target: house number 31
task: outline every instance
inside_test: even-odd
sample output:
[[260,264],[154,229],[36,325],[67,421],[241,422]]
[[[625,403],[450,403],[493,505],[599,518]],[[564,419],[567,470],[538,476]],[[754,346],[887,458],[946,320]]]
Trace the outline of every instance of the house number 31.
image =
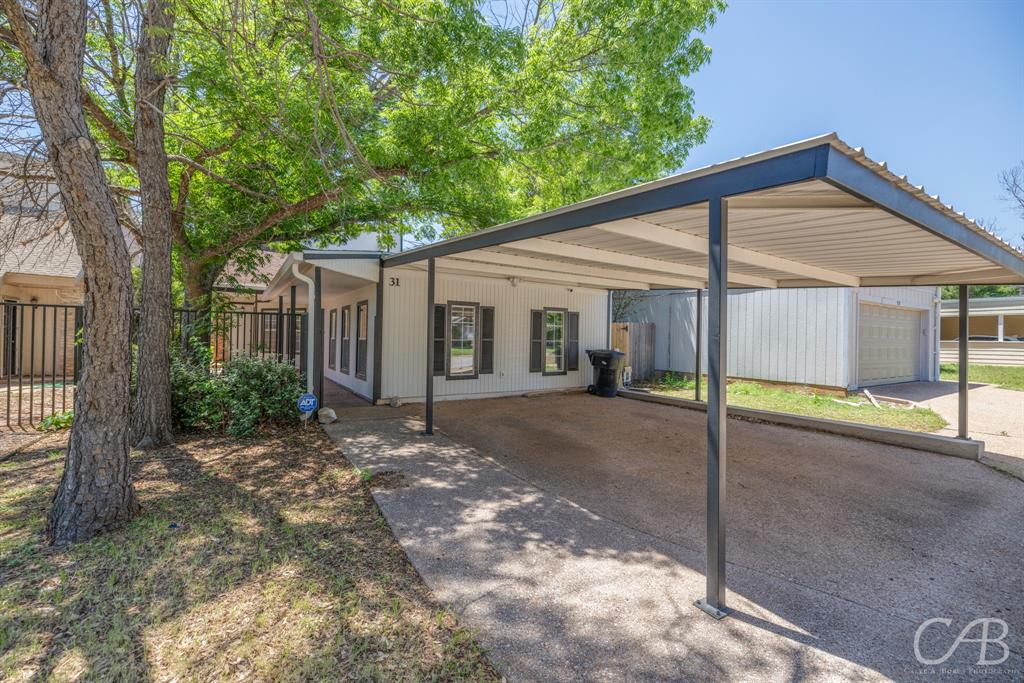
[[400,281],[398,277],[390,277],[389,280],[389,286],[395,287],[400,286]]

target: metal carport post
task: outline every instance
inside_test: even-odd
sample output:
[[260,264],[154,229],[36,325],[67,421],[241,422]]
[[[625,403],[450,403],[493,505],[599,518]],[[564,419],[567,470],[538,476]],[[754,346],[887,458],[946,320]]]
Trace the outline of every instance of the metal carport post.
[[958,438],[968,439],[968,397],[969,385],[968,376],[969,354],[969,298],[967,285],[959,285],[958,292],[959,299],[958,324],[958,359],[959,363],[958,372]]
[[718,620],[728,615],[729,611],[725,604],[726,581],[725,576],[726,547],[724,511],[726,494],[726,437],[727,427],[726,384],[728,276],[728,201],[721,197],[710,197],[709,202],[708,267],[708,360],[709,373],[707,392],[707,485],[706,595],[694,604]]
[[434,356],[434,328],[435,322],[434,318],[435,298],[435,258],[430,256],[427,260],[427,312],[426,343],[427,349],[426,360],[425,413],[425,426],[424,435],[433,436],[433,406],[434,380],[433,376]]

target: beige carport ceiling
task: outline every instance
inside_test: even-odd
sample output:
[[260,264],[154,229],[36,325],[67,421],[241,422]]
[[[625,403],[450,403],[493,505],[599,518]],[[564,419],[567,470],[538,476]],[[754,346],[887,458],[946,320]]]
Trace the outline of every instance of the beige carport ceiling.
[[441,270],[623,289],[705,287],[708,275],[708,198],[721,196],[727,200],[729,284],[733,287],[780,287],[1024,283],[1024,255],[944,204],[832,134],[644,184],[523,220],[385,258],[385,266],[412,263],[435,255]]

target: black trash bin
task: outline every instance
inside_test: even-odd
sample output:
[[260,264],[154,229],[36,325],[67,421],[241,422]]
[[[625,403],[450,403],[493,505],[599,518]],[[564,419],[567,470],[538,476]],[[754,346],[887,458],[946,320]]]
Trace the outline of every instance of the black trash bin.
[[589,393],[604,397],[612,397],[616,396],[619,383],[619,378],[623,367],[625,354],[615,350],[588,350],[587,354],[594,369],[594,381],[588,388]]

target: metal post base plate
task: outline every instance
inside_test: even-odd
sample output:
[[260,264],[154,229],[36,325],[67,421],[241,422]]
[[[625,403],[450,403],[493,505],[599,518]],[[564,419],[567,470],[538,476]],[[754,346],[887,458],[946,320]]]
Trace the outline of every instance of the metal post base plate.
[[712,606],[704,599],[699,599],[694,603],[699,609],[708,614],[717,620],[721,620],[731,614],[732,610],[726,607],[718,608]]

